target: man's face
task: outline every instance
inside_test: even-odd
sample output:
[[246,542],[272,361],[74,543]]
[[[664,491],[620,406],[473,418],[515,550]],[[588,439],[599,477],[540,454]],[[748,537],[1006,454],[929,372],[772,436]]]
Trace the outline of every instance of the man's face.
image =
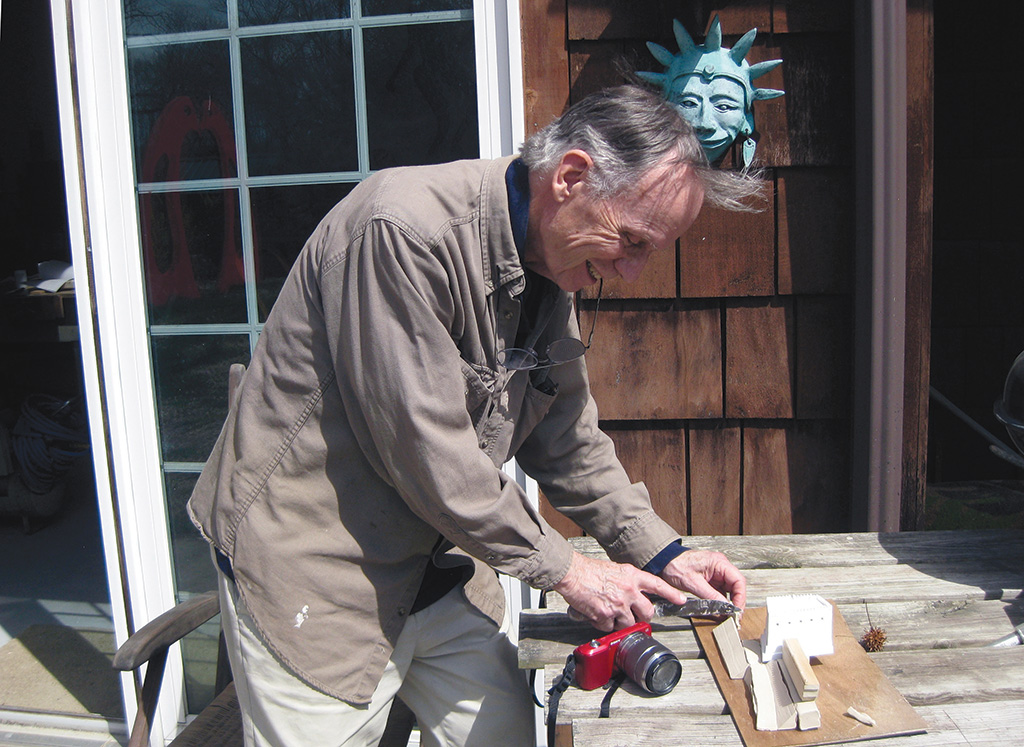
[[573,185],[539,221],[526,253],[525,265],[554,282],[564,291],[575,292],[602,279],[622,278],[629,283],[636,280],[653,252],[673,248],[677,239],[690,227],[699,212],[703,199],[702,187],[691,168],[676,166],[656,166],[633,188],[626,193],[609,199],[596,198],[584,178]]

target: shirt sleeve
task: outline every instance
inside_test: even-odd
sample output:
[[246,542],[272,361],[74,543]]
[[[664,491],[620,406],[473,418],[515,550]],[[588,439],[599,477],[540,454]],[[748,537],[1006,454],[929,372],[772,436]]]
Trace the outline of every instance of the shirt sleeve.
[[410,510],[458,546],[498,570],[517,577],[538,588],[550,588],[564,576],[571,558],[571,547],[530,505],[522,489],[481,451],[467,405],[463,362],[450,330],[457,306],[446,268],[428,246],[389,220],[373,219],[333,265],[322,268],[320,282],[328,340],[346,415],[364,455],[380,477],[397,491]]
[[[680,539],[679,533],[657,515],[651,505],[649,493],[643,483],[631,483],[616,455],[613,443],[599,428],[597,406],[590,392],[585,360],[581,359],[551,368],[551,378],[558,386],[558,394],[548,414],[526,440],[516,456],[525,471],[536,479],[551,505],[576,523],[599,542],[613,561],[630,563],[643,568],[671,543]],[[574,316],[570,314],[563,334],[579,336]]]

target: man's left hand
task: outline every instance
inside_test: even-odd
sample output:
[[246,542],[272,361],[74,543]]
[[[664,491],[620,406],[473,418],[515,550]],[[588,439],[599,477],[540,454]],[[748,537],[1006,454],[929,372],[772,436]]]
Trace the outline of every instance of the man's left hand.
[[671,561],[660,574],[666,581],[678,588],[701,598],[729,601],[741,608],[745,607],[746,583],[744,576],[728,559],[723,553],[704,550],[687,550]]

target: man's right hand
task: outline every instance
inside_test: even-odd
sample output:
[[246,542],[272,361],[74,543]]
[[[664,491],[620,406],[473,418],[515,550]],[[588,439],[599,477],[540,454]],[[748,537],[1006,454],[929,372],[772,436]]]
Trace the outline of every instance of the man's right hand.
[[589,558],[574,551],[568,572],[553,589],[563,596],[571,608],[575,609],[597,629],[608,632],[630,626],[638,622],[649,622],[654,614],[654,606],[645,594],[655,595],[677,604],[683,604],[689,597],[662,579],[628,564],[620,564],[611,561]]

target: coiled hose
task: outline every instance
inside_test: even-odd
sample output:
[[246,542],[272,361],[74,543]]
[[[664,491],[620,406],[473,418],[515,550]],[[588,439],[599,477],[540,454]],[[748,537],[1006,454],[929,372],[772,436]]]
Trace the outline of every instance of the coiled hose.
[[19,417],[12,431],[12,446],[16,460],[20,468],[20,479],[31,492],[39,494],[47,493],[61,480],[71,467],[75,459],[86,453],[89,448],[89,438],[83,410],[79,405],[80,399],[63,400],[49,395],[36,394],[27,396],[22,405]]

